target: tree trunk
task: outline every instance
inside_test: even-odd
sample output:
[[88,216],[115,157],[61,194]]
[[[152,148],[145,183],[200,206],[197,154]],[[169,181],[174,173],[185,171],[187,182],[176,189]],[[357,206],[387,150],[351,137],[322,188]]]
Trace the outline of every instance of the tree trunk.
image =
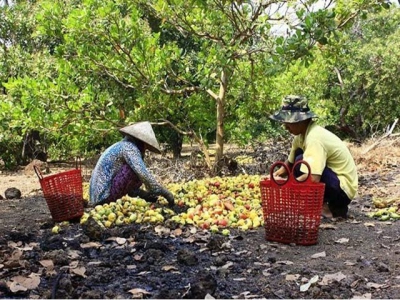
[[220,83],[220,88],[218,96],[216,100],[217,119],[216,138],[216,151],[215,162],[217,163],[223,157],[224,137],[224,126],[225,104],[225,99],[226,95],[227,81],[228,81],[226,72],[223,70],[221,74]]

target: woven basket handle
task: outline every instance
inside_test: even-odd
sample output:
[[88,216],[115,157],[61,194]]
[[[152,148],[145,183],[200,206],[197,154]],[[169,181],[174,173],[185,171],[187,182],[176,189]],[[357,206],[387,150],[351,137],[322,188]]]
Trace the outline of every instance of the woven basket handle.
[[36,166],[34,166],[34,170],[40,181],[41,180],[43,179],[43,176],[41,172],[40,168],[39,168]]
[[[310,166],[306,161],[302,160],[298,160],[293,166],[292,168],[292,172],[291,174],[294,179],[297,183],[302,183],[311,182],[311,170]],[[305,164],[308,169],[308,175],[306,179],[302,181],[299,181],[294,175],[294,170],[297,165],[301,165],[299,164]]]
[[[280,186],[282,186],[288,182],[289,180],[290,175],[290,171],[288,167],[285,163],[281,161],[277,161],[271,166],[270,171],[270,179],[276,184]],[[282,180],[278,181],[274,178],[273,174],[275,169],[277,166],[281,166],[285,168],[288,175],[287,179],[286,180]]]

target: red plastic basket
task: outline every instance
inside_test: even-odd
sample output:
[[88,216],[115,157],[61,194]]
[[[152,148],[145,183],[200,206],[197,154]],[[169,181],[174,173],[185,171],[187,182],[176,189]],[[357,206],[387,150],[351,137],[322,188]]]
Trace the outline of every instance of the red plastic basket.
[[67,221],[72,219],[81,217],[84,212],[84,206],[83,193],[81,169],[74,169],[49,176],[43,177],[41,171],[35,166],[35,171],[39,179],[42,190],[53,220],[57,222]]
[[[270,179],[266,179],[260,182],[261,195],[263,212],[264,219],[265,235],[266,240],[289,244],[294,243],[300,245],[312,245],[317,243],[325,187],[325,183],[313,183],[311,180],[311,172],[309,164],[303,160],[295,163],[292,170],[299,164],[303,164],[307,166],[308,170],[308,176],[306,180],[299,182],[288,168],[286,164],[282,162],[277,162],[272,165],[270,171]],[[285,166],[289,178],[276,180],[273,176],[273,171],[278,166]]]

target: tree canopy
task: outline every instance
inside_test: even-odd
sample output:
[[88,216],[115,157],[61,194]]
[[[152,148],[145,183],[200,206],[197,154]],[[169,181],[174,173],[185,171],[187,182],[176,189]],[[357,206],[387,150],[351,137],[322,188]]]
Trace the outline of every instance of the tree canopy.
[[0,7],[0,40],[1,46],[0,79],[3,88],[0,103],[1,136],[0,143],[3,160],[9,164],[21,163],[18,150],[27,132],[37,128],[45,137],[51,158],[84,156],[98,152],[118,138],[117,128],[133,122],[146,119],[155,124],[169,124],[169,127],[155,126],[161,142],[172,143],[177,150],[185,137],[200,144],[207,159],[207,144],[213,141],[217,144],[217,160],[223,157],[223,144],[228,141],[246,143],[273,137],[280,133],[279,128],[269,122],[268,115],[279,106],[282,96],[293,92],[306,95],[324,123],[338,125],[339,129],[350,128],[353,137],[360,138],[385,127],[399,112],[395,104],[399,94],[394,81],[399,72],[397,48],[399,31],[398,24],[398,8],[391,8],[386,1],[298,1],[154,0],[150,1],[106,0],[39,0],[18,2]]

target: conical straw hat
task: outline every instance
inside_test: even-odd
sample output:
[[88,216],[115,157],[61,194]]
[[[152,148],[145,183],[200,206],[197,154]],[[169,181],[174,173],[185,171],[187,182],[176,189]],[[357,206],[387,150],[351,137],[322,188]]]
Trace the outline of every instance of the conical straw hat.
[[146,144],[148,149],[153,152],[157,153],[161,153],[160,148],[160,147],[156,138],[150,122],[146,121],[142,121],[144,122],[140,122],[121,128],[119,131],[124,134],[130,136],[143,142]]

